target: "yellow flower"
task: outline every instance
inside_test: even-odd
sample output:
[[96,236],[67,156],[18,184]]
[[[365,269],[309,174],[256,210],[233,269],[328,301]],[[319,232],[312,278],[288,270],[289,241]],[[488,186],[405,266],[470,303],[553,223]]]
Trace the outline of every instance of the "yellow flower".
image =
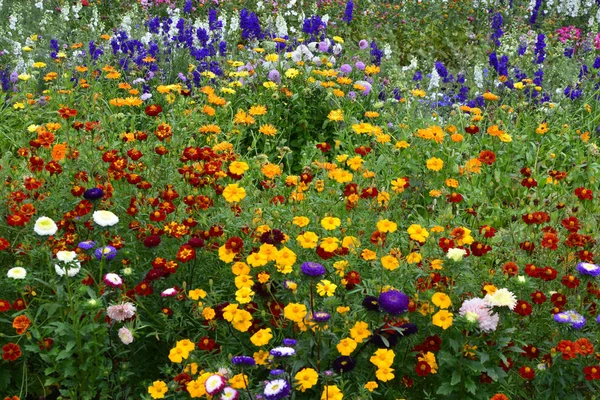
[[299,235],[296,239],[300,244],[303,248],[314,248],[317,246],[317,242],[319,238],[315,233],[308,231],[303,234]]
[[298,371],[294,377],[296,382],[299,386],[299,391],[303,392],[313,387],[317,383],[318,379],[318,373],[314,369],[310,368],[305,368]]
[[270,163],[266,163],[266,164],[262,166],[261,171],[267,178],[272,179],[276,176],[282,175],[281,174],[281,169],[278,165]]
[[222,194],[226,201],[230,203],[234,202],[238,202],[246,197],[246,193],[245,189],[238,186],[238,184],[229,184],[224,190]]
[[325,385],[320,400],[342,400],[344,395],[336,385]]
[[251,302],[252,300],[252,296],[255,294],[250,287],[243,287],[239,289],[235,292],[236,297],[236,301],[237,301],[241,304],[246,304]]
[[353,236],[345,236],[342,240],[342,247],[349,249],[354,249],[360,247],[360,244],[359,239]]
[[249,381],[248,376],[242,373],[239,373],[228,380],[229,385],[234,389],[245,389]]
[[395,355],[394,350],[386,349],[378,349],[370,358],[370,362],[379,368],[383,368],[390,367],[393,363]]
[[438,365],[436,361],[435,354],[431,352],[428,352],[418,357],[418,361],[425,361],[431,368],[431,373],[435,374],[436,372],[437,374]]
[[382,266],[386,269],[392,271],[398,268],[399,266],[399,260],[395,257],[391,255],[388,255],[381,257],[380,261],[381,261]]
[[249,168],[248,164],[244,162],[236,161],[234,161],[229,165],[228,170],[232,173],[236,175],[243,175]]
[[321,225],[324,229],[329,230],[333,230],[340,226],[342,221],[338,218],[334,217],[326,217],[321,220]]
[[35,62],[34,64],[33,62],[33,67],[36,68],[42,68],[46,67],[46,63],[42,62]]
[[232,262],[237,254],[237,253],[234,252],[228,249],[227,249],[225,245],[223,245],[219,248],[218,253],[220,260],[226,263],[228,263]]
[[342,43],[343,45],[344,41],[343,38],[339,36],[333,36],[333,40],[338,43]]
[[395,143],[395,148],[400,149],[410,148],[410,144],[408,142],[404,141],[399,141]]
[[300,74],[300,71],[294,68],[289,68],[287,71],[286,69],[285,76],[288,78],[292,79],[296,77]]
[[247,256],[246,260],[247,264],[248,264],[253,267],[258,267],[266,265],[268,263],[268,259],[263,253],[259,252],[254,252]]
[[306,307],[304,304],[296,303],[289,303],[284,309],[284,317],[292,321],[297,322],[302,322],[304,318],[308,312]]
[[336,312],[340,314],[343,314],[349,311],[350,311],[350,307],[346,306],[339,306],[336,308]]
[[366,261],[372,261],[377,259],[377,254],[373,251],[369,249],[364,249],[361,253],[361,257]]
[[337,109],[335,110],[331,110],[328,115],[327,118],[331,121],[343,121],[344,119],[343,109]]
[[425,242],[427,238],[429,235],[428,231],[424,228],[417,224],[411,224],[407,230],[407,233],[409,233],[411,239],[420,242]]
[[294,216],[292,223],[300,227],[304,227],[308,225],[310,222],[310,221],[307,217],[303,216],[296,216],[295,218]]
[[253,357],[257,365],[267,365],[267,361],[269,356],[269,352],[264,350],[260,350],[260,351],[253,353]]
[[269,124],[264,124],[259,128],[259,132],[267,136],[275,136],[278,131],[277,130],[273,125]]
[[430,170],[436,171],[440,171],[443,167],[444,162],[440,159],[435,157],[431,157],[433,158],[428,159],[426,163],[427,168]]
[[490,92],[486,92],[483,94],[483,98],[486,100],[491,101],[495,101],[499,100],[499,96],[495,95]]
[[454,188],[458,188],[459,184],[459,182],[455,179],[450,179],[450,178],[445,180],[445,184],[449,187]]
[[231,321],[233,327],[237,330],[241,332],[246,332],[252,325],[252,315],[248,311],[244,310],[237,310]]
[[378,368],[376,372],[376,378],[381,381],[386,382],[393,379],[395,377],[393,373],[394,369],[389,367],[381,367],[383,368]]
[[409,264],[413,264],[418,263],[422,260],[422,256],[420,253],[416,252],[412,252],[406,257],[406,260]]
[[350,338],[345,338],[340,341],[336,346],[337,349],[339,353],[343,356],[350,356],[350,355],[357,347],[357,342],[354,340]]
[[327,252],[333,252],[339,248],[339,239],[338,239],[334,237],[325,237],[321,242],[319,246],[324,250]]
[[329,297],[333,296],[337,287],[338,286],[334,284],[328,280],[321,280],[316,286],[318,294],[323,297],[325,296]]
[[183,347],[177,346],[170,350],[168,357],[169,358],[171,362],[178,363],[182,363],[183,359],[187,359],[189,355],[189,351]]
[[356,156],[351,158],[345,163],[353,170],[359,170],[364,162],[364,161],[360,156]]
[[250,273],[250,269],[248,265],[246,263],[240,262],[236,262],[232,267],[232,273],[237,276],[240,275],[247,275]]
[[[191,398],[200,398],[206,394],[205,383],[206,379],[212,374],[206,373],[199,377],[195,380],[187,382],[186,388]],[[204,379],[204,375],[208,375],[205,377]]]
[[202,314],[205,320],[209,321],[213,319],[216,315],[216,313],[213,308],[207,307],[202,310]]
[[188,297],[191,299],[195,301],[199,300],[200,298],[204,298],[208,295],[207,294],[204,290],[200,289],[189,290]]
[[148,392],[154,400],[155,399],[160,399],[165,397],[165,395],[168,391],[168,389],[166,383],[162,381],[158,380],[153,382],[152,386],[148,386]]
[[353,327],[350,331],[350,334],[352,338],[353,339],[358,343],[362,343],[365,339],[371,336],[371,331],[369,331],[367,323],[362,321],[357,321]]
[[277,267],[279,272],[286,274],[292,272],[292,267],[296,261],[297,257],[295,253],[287,247],[283,247],[283,248],[275,253],[275,259]]
[[433,325],[441,327],[445,330],[451,326],[453,322],[453,314],[449,312],[446,310],[439,310],[433,317],[432,321]]
[[439,259],[436,259],[431,261],[431,268],[435,270],[442,270],[443,268],[443,260]]
[[388,232],[391,233],[395,232],[397,229],[397,224],[394,222],[387,220],[389,219],[385,219],[377,222],[377,228],[379,232],[386,233]]
[[378,382],[372,381],[368,381],[364,386],[364,388],[370,392],[372,392],[379,387],[377,383]]
[[443,309],[445,309],[449,308],[452,304],[450,297],[444,293],[440,292],[436,292],[432,297],[431,302],[435,305]]
[[250,338],[251,342],[256,346],[262,346],[268,344],[272,337],[273,337],[272,333],[271,328],[266,328],[258,331]]
[[400,178],[391,181],[392,186],[392,190],[396,193],[402,193],[405,189],[405,187],[404,187],[407,183],[406,179]]

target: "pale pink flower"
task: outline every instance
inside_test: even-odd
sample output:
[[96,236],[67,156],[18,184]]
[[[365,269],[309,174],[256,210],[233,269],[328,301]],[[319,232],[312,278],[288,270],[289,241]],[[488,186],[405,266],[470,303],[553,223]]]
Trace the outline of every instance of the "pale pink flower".
[[127,302],[116,305],[110,306],[107,309],[107,314],[112,320],[119,321],[123,321],[127,319],[131,318],[135,315],[136,307],[131,303]]
[[487,332],[495,331],[497,327],[499,320],[498,314],[492,314],[492,309],[486,300],[481,298],[472,298],[464,301],[459,311],[459,314],[464,317],[476,319],[479,323],[479,327],[482,331]]

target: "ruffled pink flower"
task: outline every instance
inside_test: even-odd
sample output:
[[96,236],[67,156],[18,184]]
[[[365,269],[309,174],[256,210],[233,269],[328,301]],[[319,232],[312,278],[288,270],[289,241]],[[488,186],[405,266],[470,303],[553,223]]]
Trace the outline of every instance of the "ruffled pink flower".
[[136,307],[131,303],[127,302],[107,307],[107,314],[112,320],[119,321],[123,321],[131,318],[135,315]]
[[465,300],[462,305],[458,313],[465,318],[469,312],[471,316],[476,315],[479,327],[482,331],[487,332],[495,331],[497,327],[499,320],[498,314],[492,314],[492,309],[485,299],[479,298],[472,298],[474,299]]

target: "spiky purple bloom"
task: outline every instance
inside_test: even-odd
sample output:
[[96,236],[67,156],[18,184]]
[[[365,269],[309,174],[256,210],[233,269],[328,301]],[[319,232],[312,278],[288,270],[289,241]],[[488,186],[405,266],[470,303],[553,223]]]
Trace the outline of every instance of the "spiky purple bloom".
[[319,323],[327,322],[331,317],[331,315],[329,313],[321,311],[317,311],[312,314],[312,320],[316,322],[321,322]]
[[95,242],[91,240],[86,240],[88,241],[83,241],[78,244],[78,247],[84,250],[89,250],[95,247],[96,243]]
[[279,400],[285,398],[289,396],[291,392],[290,384],[286,380],[282,379],[278,379],[268,382],[266,385],[263,394],[267,400]]
[[342,20],[348,23],[349,25],[353,18],[353,13],[354,3],[350,0],[346,3],[345,13],[344,11],[344,18],[343,16]]
[[236,356],[231,359],[232,364],[237,365],[249,366],[253,366],[257,364],[253,357],[247,356]]
[[590,263],[582,262],[577,265],[576,270],[582,274],[584,275],[588,275],[594,277],[600,275],[600,266]]
[[383,311],[389,314],[395,315],[400,314],[408,310],[409,301],[409,297],[405,294],[397,290],[389,290],[389,291],[381,293],[378,299],[379,305]]
[[105,247],[98,248],[94,253],[95,256],[97,260],[102,260],[103,258],[107,260],[110,260],[114,258],[117,254],[117,250],[115,247],[111,246],[103,246]]
[[83,195],[84,198],[88,200],[92,201],[100,199],[104,196],[104,191],[100,188],[95,187],[86,190]]
[[318,263],[314,262],[306,262],[301,265],[301,270],[305,275],[313,277],[323,276],[326,272],[326,270],[324,266]]

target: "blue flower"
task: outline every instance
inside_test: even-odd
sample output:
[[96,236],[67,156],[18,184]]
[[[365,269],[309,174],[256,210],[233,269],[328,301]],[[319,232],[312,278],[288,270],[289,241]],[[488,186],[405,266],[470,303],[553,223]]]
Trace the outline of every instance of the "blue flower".
[[306,262],[301,265],[301,270],[305,275],[313,277],[323,276],[326,272],[326,270],[324,266],[318,263],[314,262]]
[[600,274],[600,266],[599,266],[595,264],[584,262],[582,262],[577,265],[576,270],[582,274],[584,275],[588,275],[594,277],[599,276]]
[[256,365],[256,362],[253,357],[247,356],[236,356],[231,359],[232,364],[237,365],[241,365],[252,366]]
[[348,23],[349,25],[353,18],[353,11],[354,5],[352,1],[348,1],[345,8],[344,17],[341,19],[346,22]]
[[408,310],[409,300],[407,295],[397,290],[389,290],[389,291],[381,293],[378,300],[380,306],[382,310],[390,314],[395,315],[400,314]]
[[113,259],[117,254],[117,250],[115,247],[111,246],[103,246],[105,247],[98,248],[94,253],[96,259],[100,260],[104,259],[109,260]]

